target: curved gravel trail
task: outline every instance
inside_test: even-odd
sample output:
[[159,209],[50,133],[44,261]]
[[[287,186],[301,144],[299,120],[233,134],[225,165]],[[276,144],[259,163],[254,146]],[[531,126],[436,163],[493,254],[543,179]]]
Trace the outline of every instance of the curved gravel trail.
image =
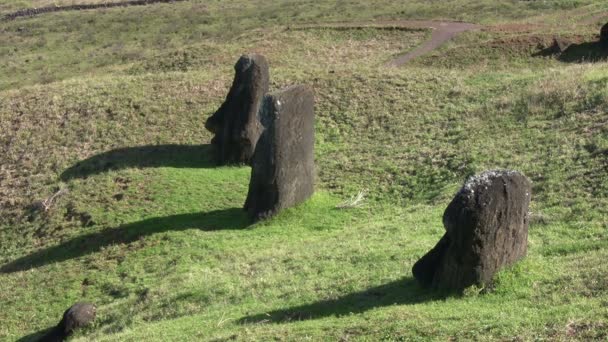
[[432,51],[459,34],[468,31],[481,29],[482,26],[470,23],[446,21],[416,20],[395,20],[393,21],[357,22],[342,22],[320,25],[304,25],[299,28],[325,28],[344,29],[369,28],[414,29],[430,29],[433,31],[430,39],[425,42],[417,48],[386,63],[386,66],[400,67],[415,58],[419,57]]
[[425,29],[432,29],[433,31],[429,40],[413,50],[388,62],[386,66],[392,66],[399,67],[416,58],[426,54],[436,49],[454,37],[461,33],[468,31],[480,29],[481,26],[474,24],[459,22],[431,21],[402,21],[398,24],[403,27]]

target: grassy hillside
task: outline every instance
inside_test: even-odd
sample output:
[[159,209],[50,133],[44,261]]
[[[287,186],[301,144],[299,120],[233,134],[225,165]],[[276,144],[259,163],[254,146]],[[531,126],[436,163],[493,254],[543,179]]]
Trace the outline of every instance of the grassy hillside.
[[[594,44],[607,3],[592,0],[399,2],[391,1],[199,1],[92,11],[58,13],[0,23],[0,249],[0,340],[31,340],[59,321],[64,310],[76,301],[91,301],[99,307],[96,325],[74,336],[76,341],[295,340],[586,340],[608,338],[608,249],[608,66],[603,52]],[[270,60],[272,90],[300,82],[314,87],[316,102],[317,193],[310,201],[267,221],[250,226],[242,210],[251,170],[246,167],[215,167],[210,159],[210,133],[203,128],[204,120],[221,104],[233,78],[233,63],[245,52],[263,53]],[[442,237],[442,212],[466,177],[492,167],[522,170],[534,183],[528,258],[502,272],[490,288],[470,288],[462,295],[424,291],[412,278],[410,266]],[[426,30],[373,28],[331,29],[325,24],[340,22],[382,25],[388,21],[408,18],[466,20],[484,25],[481,30],[462,34],[439,49],[400,68],[386,68],[385,63],[423,43],[432,34]],[[556,35],[579,43],[570,55],[552,56],[541,53]],[[368,194],[363,208],[340,210],[335,205],[364,189]],[[45,2],[0,0],[0,14]],[[41,203],[58,193],[46,210]]]

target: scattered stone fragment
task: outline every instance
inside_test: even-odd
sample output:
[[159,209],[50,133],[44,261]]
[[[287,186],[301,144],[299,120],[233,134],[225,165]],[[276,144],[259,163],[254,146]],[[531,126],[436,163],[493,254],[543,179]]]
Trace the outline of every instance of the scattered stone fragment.
[[482,285],[490,283],[495,273],[505,266],[511,265],[526,255],[528,230],[528,211],[531,195],[531,183],[524,175],[516,171],[497,170],[487,171],[468,180],[445,210],[443,220],[446,232],[434,248],[414,264],[412,272],[415,278],[424,286],[428,287],[455,290],[461,290],[472,285]]
[[96,316],[96,308],[93,304],[85,303],[76,303],[71,307],[64,313],[63,318],[59,325],[63,330],[67,337],[76,330],[87,326],[93,322]]
[[260,112],[260,117],[264,130],[257,144],[252,161],[252,170],[248,196],[244,207],[253,220],[263,219],[272,216],[281,210],[295,205],[308,199],[314,193],[314,98],[312,90],[308,86],[296,85],[266,96]]
[[269,70],[267,61],[263,55],[252,54],[242,56],[235,65],[235,77],[231,88],[223,104],[205,123],[205,127],[215,135],[211,142],[215,149],[217,160],[220,165],[249,163],[260,135],[263,128],[258,118],[258,112],[264,97],[269,88]]

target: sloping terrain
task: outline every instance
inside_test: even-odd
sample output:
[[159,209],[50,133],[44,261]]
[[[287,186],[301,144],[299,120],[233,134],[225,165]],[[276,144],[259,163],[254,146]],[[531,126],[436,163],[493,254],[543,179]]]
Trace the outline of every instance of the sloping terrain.
[[1,19],[5,20],[13,20],[17,18],[30,17],[47,14],[61,12],[95,10],[123,7],[136,6],[145,6],[164,3],[170,3],[170,4],[185,0],[122,0],[124,1],[112,2],[104,2],[94,1],[90,3],[74,3],[67,5],[59,5],[55,3],[51,6],[47,6],[21,9],[14,12],[8,13]]
[[[99,307],[96,323],[73,338],[77,341],[256,340],[602,340],[608,336],[608,267],[604,261],[608,253],[608,65],[602,57],[589,60],[601,23],[598,13],[608,9],[603,1],[413,1],[406,6],[393,1],[209,1],[192,2],[57,13],[0,23],[0,220],[0,340],[33,340],[59,321],[64,310],[76,301],[91,301]],[[244,167],[216,167],[210,162],[209,134],[203,127],[204,120],[221,104],[233,78],[233,63],[245,52],[264,53],[270,62],[272,90],[300,82],[314,87],[316,102],[317,194],[308,202],[261,224],[249,225],[242,210],[251,169]],[[423,290],[411,276],[411,266],[443,235],[442,212],[467,176],[495,167],[521,170],[534,182],[528,258],[503,272],[489,288],[469,288],[462,296]],[[482,28],[460,34],[436,49],[397,68],[385,64],[429,42],[431,30],[380,27],[382,22],[410,20],[471,21]],[[558,36],[577,41],[580,58],[565,60],[564,55],[540,54]],[[364,207],[336,210],[340,202],[366,189]],[[36,1],[0,1],[0,14],[35,6]],[[349,22],[358,27],[331,27]]]

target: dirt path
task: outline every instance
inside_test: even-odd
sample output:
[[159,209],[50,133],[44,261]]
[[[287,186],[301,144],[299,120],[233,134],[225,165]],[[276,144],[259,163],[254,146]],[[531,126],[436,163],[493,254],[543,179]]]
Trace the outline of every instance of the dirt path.
[[425,29],[425,28],[434,30],[433,31],[430,39],[412,51],[404,55],[398,57],[387,63],[387,66],[399,67],[416,58],[426,54],[436,49],[457,35],[464,32],[481,28],[481,26],[469,23],[455,22],[425,21],[401,21],[400,25],[404,27]]
[[[454,37],[463,32],[482,29],[486,30],[509,31],[524,31],[544,26],[540,24],[512,24],[484,27],[474,24],[459,22],[427,21],[395,21],[386,23],[395,25],[406,28],[428,28],[433,30],[431,37],[428,41],[407,54],[400,56],[387,63],[387,66],[401,66],[415,58],[422,56],[436,49]],[[603,12],[581,21],[581,24],[585,25],[598,23],[602,19],[608,18],[608,14]]]
[[413,59],[421,56],[439,47],[452,38],[463,32],[480,29],[483,26],[467,23],[459,22],[437,21],[411,20],[397,20],[393,21],[387,21],[343,23],[343,22],[321,25],[310,25],[300,26],[300,28],[322,28],[345,29],[370,28],[416,30],[431,29],[433,32],[429,40],[405,55],[400,56],[386,63],[386,66],[397,67],[402,66]]
[[48,13],[70,11],[75,11],[96,9],[117,7],[138,6],[160,3],[170,3],[184,1],[186,0],[128,0],[130,1],[115,2],[92,4],[69,5],[65,6],[52,6],[48,7],[24,9],[6,15],[1,19],[6,20],[13,20],[20,17],[30,17],[42,14]]

